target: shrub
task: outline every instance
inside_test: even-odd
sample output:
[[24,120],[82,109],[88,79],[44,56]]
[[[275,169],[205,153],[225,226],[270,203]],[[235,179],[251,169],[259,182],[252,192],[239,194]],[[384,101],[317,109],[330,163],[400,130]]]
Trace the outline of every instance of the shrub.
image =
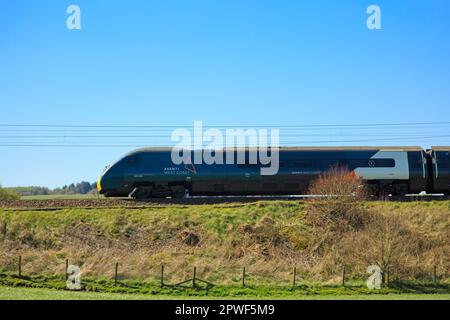
[[352,246],[362,249],[353,252],[360,262],[368,265],[375,264],[381,268],[383,276],[383,282],[385,282],[388,269],[395,270],[396,276],[408,276],[418,271],[418,263],[420,259],[420,244],[427,242],[422,235],[412,230],[406,225],[401,217],[391,212],[386,214],[380,213],[374,213],[370,215],[370,220],[365,228],[355,236]]
[[19,196],[14,192],[1,188],[1,185],[0,187],[0,200],[18,200],[19,198]]
[[307,217],[311,230],[310,244],[309,249],[313,256],[321,259],[320,271],[327,273],[327,270],[334,270],[338,267],[344,265],[355,270],[363,270],[369,265],[376,265],[381,268],[384,281],[388,270],[395,270],[396,277],[406,277],[419,275],[421,271],[420,264],[424,256],[423,253],[440,247],[438,243],[435,248],[432,242],[426,239],[423,234],[412,229],[406,222],[403,216],[393,212],[386,212],[377,210],[365,201],[368,197],[366,185],[355,175],[344,168],[334,168],[313,182],[309,190],[309,195],[320,195],[307,202]]
[[333,167],[329,171],[322,174],[312,183],[307,193],[313,197],[309,200],[307,208],[308,218],[312,225],[320,227],[334,233],[339,233],[361,228],[367,215],[367,211],[364,202],[367,198],[367,188],[365,183],[353,173],[342,167]]

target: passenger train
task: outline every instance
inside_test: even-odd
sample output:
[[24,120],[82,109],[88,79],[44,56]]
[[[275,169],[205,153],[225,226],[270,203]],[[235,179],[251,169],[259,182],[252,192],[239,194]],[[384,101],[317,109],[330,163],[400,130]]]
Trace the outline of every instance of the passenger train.
[[[342,166],[353,172],[366,182],[374,195],[382,194],[401,195],[422,193],[420,192],[450,194],[450,147],[433,147],[428,150],[416,147],[279,147],[279,166],[278,173],[274,175],[260,175],[261,164],[218,164],[186,164],[174,165],[171,156],[172,148],[145,148],[132,151],[112,165],[105,168],[98,181],[98,192],[108,197],[131,197],[136,199],[163,198],[167,197],[180,198],[186,195],[224,195],[304,195],[311,181],[334,166]],[[248,156],[249,148],[244,150]]]

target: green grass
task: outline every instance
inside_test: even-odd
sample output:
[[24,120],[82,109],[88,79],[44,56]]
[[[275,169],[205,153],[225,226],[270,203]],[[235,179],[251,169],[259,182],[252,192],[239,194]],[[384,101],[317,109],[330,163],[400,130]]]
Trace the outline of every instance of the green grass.
[[[186,299],[194,299],[199,298],[203,299],[207,298],[211,299],[213,297],[174,296],[135,294],[99,293],[93,292],[75,292],[71,291],[50,289],[28,288],[6,287],[0,285],[0,300],[147,300]],[[323,296],[319,295],[311,296],[300,295],[290,297],[290,299],[332,300],[450,300],[450,294],[380,294],[378,295],[329,295]],[[246,297],[250,299],[255,297]]]
[[[315,298],[319,297],[331,299],[351,297],[358,297],[362,299],[368,299],[375,296],[399,296],[404,295],[413,297],[418,296],[423,297],[427,295],[450,299],[450,284],[444,283],[424,283],[413,281],[400,281],[391,283],[389,287],[384,287],[379,290],[369,290],[363,281],[349,282],[346,286],[315,283],[316,284],[302,284],[295,287],[289,286],[267,286],[261,285],[244,287],[237,285],[207,287],[201,283],[195,290],[188,284],[184,286],[167,286],[161,287],[158,281],[148,281],[133,279],[122,280],[115,284],[113,280],[105,278],[82,277],[82,291],[76,294],[88,293],[99,293],[113,297],[118,294],[129,296],[152,298],[178,298],[182,299],[187,297],[196,299],[200,298],[213,299],[223,298],[240,299],[298,299]],[[0,286],[14,288],[31,288],[67,292],[65,279],[60,276],[23,276],[19,278],[16,274],[8,272],[0,272]]]

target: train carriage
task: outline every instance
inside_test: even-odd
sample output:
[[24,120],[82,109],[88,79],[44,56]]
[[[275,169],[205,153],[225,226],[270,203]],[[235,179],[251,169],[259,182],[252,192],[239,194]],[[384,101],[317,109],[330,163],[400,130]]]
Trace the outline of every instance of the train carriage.
[[[169,197],[183,197],[187,192],[191,195],[295,195],[304,194],[313,179],[334,167],[344,167],[352,171],[367,182],[373,194],[384,193],[399,195],[437,190],[447,193],[450,170],[448,159],[449,149],[434,149],[427,153],[419,147],[317,147],[313,148],[281,147],[279,153],[278,172],[273,175],[261,175],[261,162],[249,163],[249,152],[254,149],[239,149],[234,151],[234,159],[237,159],[236,151],[245,152],[245,162],[229,164],[185,164],[175,165],[171,159],[172,148],[144,148],[131,152],[104,171],[99,180],[98,185],[99,192],[107,196],[130,196],[136,198]],[[430,159],[435,159],[436,165],[430,166]],[[435,168],[440,171],[436,176]],[[434,174],[431,180],[429,172]],[[192,153],[190,159],[195,159]]]

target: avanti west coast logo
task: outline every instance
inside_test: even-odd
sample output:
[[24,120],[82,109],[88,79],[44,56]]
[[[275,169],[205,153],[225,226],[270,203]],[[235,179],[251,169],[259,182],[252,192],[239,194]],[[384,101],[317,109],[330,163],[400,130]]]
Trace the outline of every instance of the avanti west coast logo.
[[208,128],[204,130],[202,121],[194,121],[193,132],[185,128],[179,128],[173,131],[171,135],[171,141],[176,143],[171,152],[171,160],[176,165],[184,164],[187,166],[194,164],[205,164],[210,165],[217,164],[260,165],[260,175],[274,175],[278,173],[279,167],[279,129],[254,129],[230,128],[223,130],[216,128]]

